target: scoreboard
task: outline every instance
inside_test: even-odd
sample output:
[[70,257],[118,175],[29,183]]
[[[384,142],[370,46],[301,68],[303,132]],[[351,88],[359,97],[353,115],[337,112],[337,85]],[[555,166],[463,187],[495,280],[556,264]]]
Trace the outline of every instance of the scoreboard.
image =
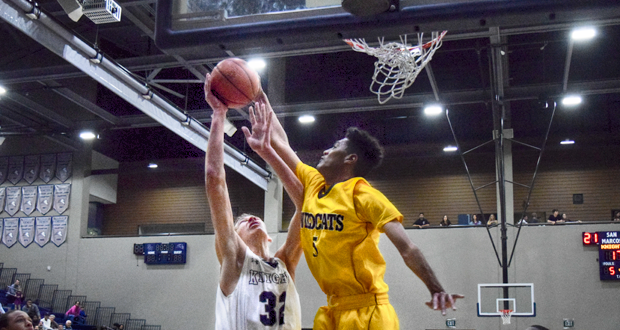
[[605,232],[582,232],[582,242],[584,246],[593,245],[597,245],[599,249],[599,262],[600,280],[620,280],[620,232],[616,231],[609,231]]

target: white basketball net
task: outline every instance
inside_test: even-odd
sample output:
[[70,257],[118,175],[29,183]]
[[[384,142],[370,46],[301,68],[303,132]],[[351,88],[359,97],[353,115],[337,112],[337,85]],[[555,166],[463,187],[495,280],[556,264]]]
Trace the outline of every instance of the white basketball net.
[[418,34],[418,46],[412,46],[407,43],[407,35],[400,36],[401,42],[394,42],[384,43],[383,38],[379,38],[379,47],[375,48],[368,46],[364,39],[345,39],[344,41],[352,47],[354,51],[363,52],[376,57],[375,70],[370,88],[371,92],[377,95],[379,103],[383,104],[393,97],[399,100],[403,96],[405,89],[409,87],[415,80],[420,72],[432,58],[436,50],[441,46],[443,38],[448,31],[439,32],[432,32],[432,40],[424,44],[422,43],[423,37],[422,33]]
[[503,319],[503,324],[510,324],[510,322],[511,316],[513,311],[511,310],[501,310],[502,316],[501,314],[502,321]]

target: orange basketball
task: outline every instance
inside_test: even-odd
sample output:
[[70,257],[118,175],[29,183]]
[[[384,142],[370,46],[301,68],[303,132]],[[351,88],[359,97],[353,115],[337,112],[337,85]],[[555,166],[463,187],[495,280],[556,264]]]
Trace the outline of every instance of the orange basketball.
[[229,58],[218,63],[211,74],[211,91],[217,98],[229,108],[241,108],[253,101],[261,94],[261,88],[260,77],[256,71],[249,67],[246,61],[238,58]]

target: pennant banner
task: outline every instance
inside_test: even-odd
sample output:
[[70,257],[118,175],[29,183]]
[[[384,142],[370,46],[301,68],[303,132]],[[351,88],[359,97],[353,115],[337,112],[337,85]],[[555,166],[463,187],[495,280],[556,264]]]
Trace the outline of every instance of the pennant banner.
[[68,216],[56,216],[52,218],[52,242],[57,246],[62,245],[66,240],[66,236],[68,220]]
[[22,186],[22,190],[21,211],[27,215],[30,215],[35,209],[37,198],[37,186]]
[[24,178],[30,185],[38,178],[40,167],[40,155],[33,155],[31,156],[26,156],[24,166]]
[[0,240],[3,235],[4,231],[3,232],[4,224],[4,219],[0,218]]
[[53,208],[60,214],[64,213],[68,209],[69,205],[69,199],[71,187],[71,184],[58,184],[54,186],[54,203]]
[[11,183],[16,184],[23,178],[24,162],[24,156],[13,156],[9,158],[8,179]]
[[21,187],[6,187],[6,199],[5,210],[9,215],[13,216],[19,211],[21,198]]
[[59,153],[57,156],[57,161],[56,176],[61,182],[65,182],[69,178],[71,177],[72,171],[72,153]]
[[35,234],[35,218],[31,217],[27,218],[19,218],[19,241],[22,246],[26,247],[31,244],[34,240]]
[[44,215],[48,213],[51,209],[53,204],[53,199],[54,185],[42,185],[37,187],[38,192],[36,208],[40,213]]
[[7,179],[8,173],[8,157],[0,157],[0,184],[5,183],[3,182]]
[[46,183],[49,183],[55,175],[56,167],[56,154],[44,154],[46,155],[41,155],[40,160],[41,164],[40,167],[39,178]]
[[17,242],[19,218],[4,218],[4,226],[2,238],[2,243],[6,245],[7,247],[11,247]]
[[48,243],[50,239],[51,235],[51,217],[36,217],[36,222],[35,241],[38,245],[42,247]]
[[4,210],[6,197],[6,187],[0,187],[0,214]]

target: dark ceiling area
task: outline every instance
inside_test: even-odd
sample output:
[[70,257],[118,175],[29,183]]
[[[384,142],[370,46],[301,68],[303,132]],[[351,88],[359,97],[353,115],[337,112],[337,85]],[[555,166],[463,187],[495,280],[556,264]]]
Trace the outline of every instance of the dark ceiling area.
[[[97,25],[85,17],[73,23],[56,0],[37,1],[40,9],[76,37],[99,51],[180,111],[208,127],[211,112],[204,100],[202,79],[220,60],[230,56],[245,58],[264,56],[268,68],[261,73],[263,89],[267,91],[295,149],[302,151],[322,150],[341,137],[348,126],[359,126],[374,134],[389,148],[428,151],[436,146],[438,156],[443,146],[455,143],[446,115],[433,118],[426,117],[421,110],[426,102],[439,101],[447,107],[450,123],[463,150],[493,139],[494,111],[505,109],[504,126],[514,130],[514,139],[533,145],[542,145],[553,111],[553,103],[558,102],[547,143],[549,148],[619,150],[620,146],[620,25],[620,3],[594,0],[583,7],[575,5],[576,1],[565,1],[572,6],[562,7],[562,1],[544,1],[547,7],[530,9],[531,19],[519,21],[519,1],[512,1],[510,10],[446,16],[435,14],[422,18],[419,27],[427,35],[443,23],[449,31],[429,65],[402,97],[380,104],[369,89],[374,69],[375,57],[353,51],[344,43],[334,39],[288,42],[294,32],[282,36],[280,49],[265,40],[265,47],[246,47],[230,38],[178,50],[158,48],[156,41],[157,0],[117,0],[124,10],[121,22]],[[143,161],[171,158],[204,157],[204,152],[150,117],[112,90],[91,78],[34,38],[14,26],[4,17],[0,22],[0,83],[7,91],[0,99],[0,136],[10,140],[29,135],[44,135],[66,144],[83,144],[78,135],[81,130],[92,129],[98,134],[92,148],[120,162]],[[379,32],[398,41],[396,30],[409,31],[411,18],[402,16],[402,25],[398,25],[399,13],[384,13],[375,18],[357,18],[350,26],[361,26],[359,35],[371,43]],[[247,109],[231,110],[228,117],[239,130],[227,140],[233,147],[262,163],[246,146],[240,127],[248,124]],[[575,26],[591,25],[597,29],[596,38],[581,43],[570,41],[570,32]],[[559,104],[560,98],[569,93],[580,93],[584,102],[573,108]],[[320,29],[341,36],[355,34],[355,27],[341,34],[339,25]],[[313,114],[317,120],[308,126],[298,122],[298,115]],[[390,29],[372,29],[385,17],[391,17]],[[0,0],[1,6],[14,8],[18,1]],[[559,145],[565,139],[575,140],[575,145]],[[484,7],[485,1],[470,1]],[[401,0],[401,8],[410,1]],[[499,70],[503,81],[496,78]],[[524,6],[534,2],[523,0]]]

